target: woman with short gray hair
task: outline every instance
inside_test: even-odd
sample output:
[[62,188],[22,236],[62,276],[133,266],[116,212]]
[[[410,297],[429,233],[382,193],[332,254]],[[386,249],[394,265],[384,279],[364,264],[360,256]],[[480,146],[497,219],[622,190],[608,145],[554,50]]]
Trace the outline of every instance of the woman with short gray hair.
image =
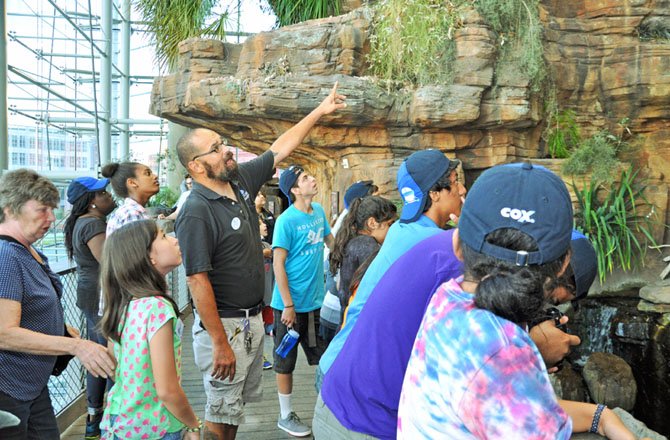
[[21,419],[18,426],[0,429],[0,439],[60,439],[59,432],[48,392],[47,383],[59,355],[75,355],[92,374],[105,377],[111,376],[115,365],[103,345],[79,338],[78,332],[64,323],[63,310],[60,301],[62,285],[58,277],[49,267],[47,257],[31,246],[46,234],[55,219],[53,211],[59,201],[59,193],[51,181],[31,170],[20,169],[4,173],[0,180],[0,410],[9,412]]

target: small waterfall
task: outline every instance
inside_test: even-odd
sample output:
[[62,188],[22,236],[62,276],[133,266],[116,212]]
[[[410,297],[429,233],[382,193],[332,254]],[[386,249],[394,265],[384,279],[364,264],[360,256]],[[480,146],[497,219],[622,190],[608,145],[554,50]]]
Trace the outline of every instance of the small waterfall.
[[577,321],[579,321],[580,332],[578,334],[582,341],[579,347],[575,349],[575,355],[572,359],[573,364],[583,367],[589,355],[595,352],[602,352],[613,353],[613,348],[611,331],[612,327],[612,320],[616,314],[618,309],[614,307],[602,304],[597,307],[584,307],[579,310]]
[[667,393],[670,388],[670,328],[668,315],[661,312],[643,312],[638,309],[639,298],[635,296],[588,298],[581,301],[577,310],[567,310],[569,316],[568,331],[581,337],[581,345],[574,347],[569,357],[570,364],[578,371],[583,368],[590,354],[597,352],[606,352],[615,354],[625,360],[631,367],[637,383],[638,391],[634,414],[651,428],[667,436],[670,432],[670,400]]

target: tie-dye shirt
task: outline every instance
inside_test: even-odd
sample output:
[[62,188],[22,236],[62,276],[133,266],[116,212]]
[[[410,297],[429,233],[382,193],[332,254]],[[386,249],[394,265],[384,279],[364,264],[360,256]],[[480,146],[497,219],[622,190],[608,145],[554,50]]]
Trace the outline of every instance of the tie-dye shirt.
[[473,294],[462,291],[459,278],[443,284],[435,293],[428,307],[415,341],[403,384],[398,417],[398,439],[424,439],[447,438],[454,440],[477,439],[502,439],[545,440],[569,439],[572,431],[572,421],[559,406],[538,350],[525,330],[513,323],[475,306]]
[[[114,385],[109,392],[101,428],[105,433],[102,439],[109,438],[113,434],[122,439],[160,439],[168,433],[181,431],[185,426],[169,412],[157,395],[149,350],[150,340],[163,325],[170,325],[173,330],[173,344],[177,374],[180,381],[181,374],[181,339],[183,324],[178,318],[171,304],[164,298],[153,296],[130,301],[121,335],[121,344],[114,342],[114,352],[117,362]],[[117,416],[112,427],[109,419],[113,415]]]

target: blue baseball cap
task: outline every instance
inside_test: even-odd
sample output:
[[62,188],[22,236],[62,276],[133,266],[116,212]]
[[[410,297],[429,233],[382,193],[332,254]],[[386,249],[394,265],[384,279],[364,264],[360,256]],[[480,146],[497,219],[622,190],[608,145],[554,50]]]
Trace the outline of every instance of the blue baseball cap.
[[352,184],[346,191],[344,197],[344,205],[346,209],[358,198],[362,198],[368,195],[371,188],[373,184],[373,180],[366,180],[364,181],[358,181]]
[[594,281],[597,274],[597,258],[595,250],[590,240],[583,234],[577,230],[573,230],[571,240],[571,256],[570,265],[574,274],[575,284],[575,293],[576,299],[581,299],[587,296],[589,290]]
[[285,195],[288,199],[290,206],[291,202],[290,191],[294,185],[300,175],[304,170],[301,166],[293,165],[281,172],[279,179],[279,185],[280,189]]
[[427,201],[429,191],[448,170],[451,162],[440,150],[428,149],[415,152],[405,159],[399,168],[397,176],[397,187],[403,201],[403,206],[400,217],[400,221],[404,223],[410,223],[416,221],[422,214]]
[[88,193],[104,190],[109,183],[109,179],[107,178],[98,179],[86,176],[87,177],[79,177],[72,180],[67,190],[67,199],[70,204],[73,204],[84,195]]
[[[473,250],[495,258],[515,263],[520,266],[543,264],[558,259],[567,251],[570,245],[573,222],[573,213],[571,200],[566,186],[560,178],[546,168],[528,163],[517,163],[496,166],[485,171],[476,181],[470,190],[463,206],[458,225],[460,239]],[[537,242],[538,250],[530,252],[513,250],[490,244],[486,240],[487,235],[501,228],[511,228],[519,230],[531,236]]]

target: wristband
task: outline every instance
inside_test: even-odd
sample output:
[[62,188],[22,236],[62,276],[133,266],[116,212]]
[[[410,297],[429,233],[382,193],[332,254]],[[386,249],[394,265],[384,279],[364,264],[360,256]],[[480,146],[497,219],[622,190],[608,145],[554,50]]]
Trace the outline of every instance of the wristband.
[[203,423],[201,419],[198,416],[197,418],[198,423],[197,427],[193,428],[191,428],[187,427],[186,430],[188,432],[199,432],[201,431],[203,427]]
[[589,432],[592,433],[598,433],[598,428],[601,416],[603,411],[606,407],[606,405],[600,404],[598,404],[594,414],[590,430]]
[[294,308],[294,305],[292,304],[290,305],[286,305],[283,307],[288,308]]

